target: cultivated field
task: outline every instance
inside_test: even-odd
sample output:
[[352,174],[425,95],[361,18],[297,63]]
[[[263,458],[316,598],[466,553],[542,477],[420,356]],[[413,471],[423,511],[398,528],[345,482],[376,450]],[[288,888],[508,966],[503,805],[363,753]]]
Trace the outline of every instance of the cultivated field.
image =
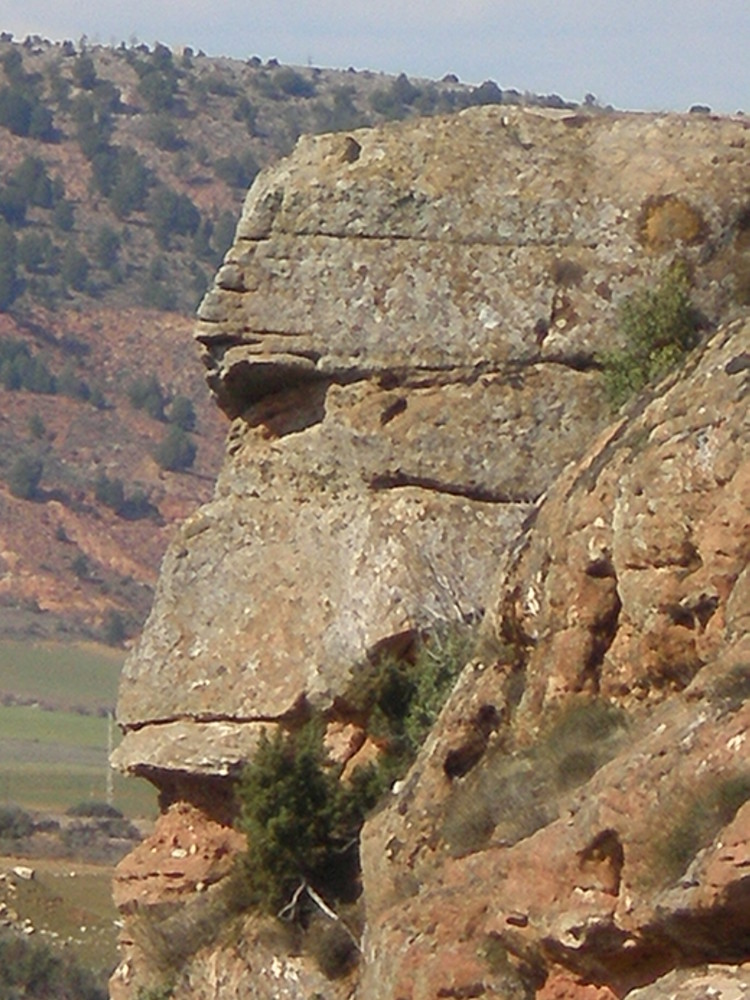
[[152,816],[155,812],[155,794],[147,782],[109,774],[108,747],[119,743],[119,729],[110,723],[107,713],[113,711],[122,656],[104,648],[52,644],[34,645],[0,640],[0,697],[5,703],[0,706],[0,804],[15,804],[24,808],[44,812],[62,812],[82,802],[106,800],[110,781],[114,796],[113,804],[128,817]]

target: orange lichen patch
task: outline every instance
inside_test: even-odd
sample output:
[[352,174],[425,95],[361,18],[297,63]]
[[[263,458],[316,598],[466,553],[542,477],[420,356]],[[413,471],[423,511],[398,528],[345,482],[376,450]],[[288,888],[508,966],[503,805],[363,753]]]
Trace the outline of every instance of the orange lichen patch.
[[679,196],[670,194],[646,199],[641,208],[639,219],[639,239],[647,249],[657,252],[666,251],[679,243],[692,244],[701,242],[705,235],[706,226],[701,213]]

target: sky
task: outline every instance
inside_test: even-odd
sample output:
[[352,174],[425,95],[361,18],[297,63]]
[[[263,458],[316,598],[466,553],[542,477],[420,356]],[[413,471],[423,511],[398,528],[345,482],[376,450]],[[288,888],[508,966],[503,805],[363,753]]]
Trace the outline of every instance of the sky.
[[20,40],[30,33],[54,40],[89,38],[89,43],[158,42],[174,47],[187,45],[213,56],[276,58],[284,64],[366,69],[435,79],[452,72],[469,84],[491,79],[502,87],[581,100],[589,93],[619,109],[684,111],[694,104],[704,104],[721,113],[750,112],[750,0],[315,0],[302,3],[287,0],[0,0],[0,28]]

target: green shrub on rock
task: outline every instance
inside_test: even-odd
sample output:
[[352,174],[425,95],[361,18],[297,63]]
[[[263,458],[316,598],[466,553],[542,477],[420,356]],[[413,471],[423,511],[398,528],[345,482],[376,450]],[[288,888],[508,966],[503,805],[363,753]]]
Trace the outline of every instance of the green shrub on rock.
[[337,833],[338,782],[336,774],[326,768],[320,729],[308,725],[295,734],[286,735],[279,729],[271,739],[264,732],[253,760],[247,765],[239,788],[240,828],[247,834],[249,849],[242,862],[250,902],[273,914],[287,903],[301,881],[306,880],[320,887],[326,882],[325,869],[331,864],[336,847],[341,845]]
[[613,406],[617,407],[639,392],[648,384],[658,380],[678,364],[689,350],[696,346],[698,339],[696,313],[690,299],[690,282],[686,267],[678,262],[665,272],[657,286],[634,292],[623,301],[619,310],[619,327],[625,346],[620,350],[608,352],[603,356],[603,368],[608,395]]
[[[235,873],[233,892],[241,904],[274,913],[287,906],[300,886],[308,886],[329,902],[352,902],[359,894],[358,836],[366,816],[376,806],[394,780],[404,774],[440,711],[469,653],[470,630],[447,626],[438,634],[422,641],[412,659],[400,661],[391,657],[374,666],[372,676],[359,682],[361,704],[351,706],[354,712],[369,716],[368,728],[385,748],[379,763],[355,769],[349,781],[340,781],[340,769],[328,762],[322,739],[322,723],[315,719],[293,732],[276,731],[273,737],[263,734],[253,759],[247,764],[237,790],[240,829],[247,835],[248,848]],[[350,950],[327,937],[323,951],[335,951],[336,964],[347,965]]]

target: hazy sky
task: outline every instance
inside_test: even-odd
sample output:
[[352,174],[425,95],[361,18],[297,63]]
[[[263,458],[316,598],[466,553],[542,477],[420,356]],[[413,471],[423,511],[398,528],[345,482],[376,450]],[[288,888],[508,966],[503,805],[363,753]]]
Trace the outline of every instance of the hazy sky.
[[750,111],[750,0],[308,0],[304,3],[287,0],[45,0],[0,0],[0,27],[21,39],[31,33],[58,40],[86,35],[91,42],[161,42],[170,46],[188,45],[212,55],[276,57],[283,63],[378,70],[438,78],[451,71],[468,83],[494,79],[499,85],[580,100],[589,92],[621,109],[684,110],[698,102],[723,112]]

